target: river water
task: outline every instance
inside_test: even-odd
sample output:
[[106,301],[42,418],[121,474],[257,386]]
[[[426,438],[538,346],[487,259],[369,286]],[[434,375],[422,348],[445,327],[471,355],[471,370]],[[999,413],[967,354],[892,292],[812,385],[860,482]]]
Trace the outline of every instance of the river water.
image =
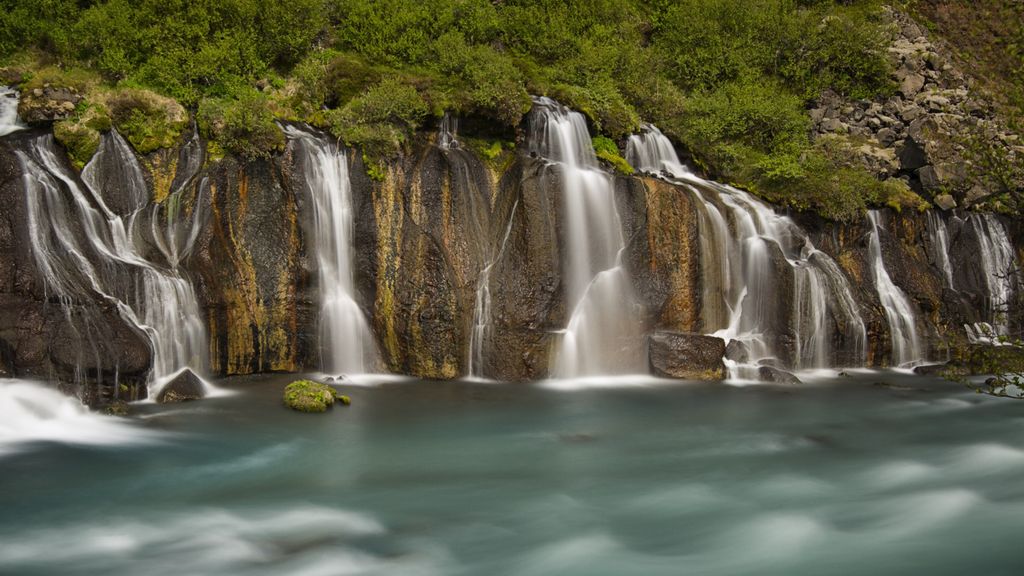
[[825,374],[801,387],[670,384],[625,378],[568,385],[398,382],[345,388],[354,404],[322,415],[294,414],[279,403],[286,376],[241,377],[217,383],[239,393],[180,406],[138,405],[133,419],[116,419],[85,413],[29,384],[0,380],[0,574],[419,575],[838,575],[842,574],[1019,575],[1024,565],[1019,538],[1024,519],[1024,403],[976,395],[959,386],[903,373],[861,371],[847,377]]

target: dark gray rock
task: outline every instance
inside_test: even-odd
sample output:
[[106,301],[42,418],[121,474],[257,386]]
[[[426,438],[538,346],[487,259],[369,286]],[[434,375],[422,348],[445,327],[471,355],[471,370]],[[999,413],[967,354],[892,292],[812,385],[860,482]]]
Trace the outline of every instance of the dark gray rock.
[[652,371],[656,376],[689,380],[704,380],[708,381],[723,380],[726,376],[726,369],[723,359],[726,348],[724,339],[705,335],[673,332],[656,332],[649,337],[649,358]]
[[758,377],[763,382],[782,384],[788,384],[793,385],[802,383],[796,376],[791,373],[772,366],[761,366],[758,370]]
[[162,388],[157,397],[157,402],[162,404],[171,403],[177,403],[202,399],[205,395],[205,390],[201,379],[189,369],[186,369]]
[[749,347],[742,341],[734,339],[729,342],[725,350],[725,358],[738,363],[745,363],[749,361]]

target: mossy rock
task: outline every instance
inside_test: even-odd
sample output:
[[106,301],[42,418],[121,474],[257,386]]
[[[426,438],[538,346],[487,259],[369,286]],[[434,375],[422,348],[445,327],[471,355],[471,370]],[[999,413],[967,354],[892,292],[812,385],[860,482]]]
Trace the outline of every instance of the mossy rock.
[[340,394],[328,385],[308,380],[298,380],[287,385],[284,392],[284,404],[294,410],[302,412],[311,412],[315,413],[327,411],[336,401],[347,406],[351,403],[350,398]]

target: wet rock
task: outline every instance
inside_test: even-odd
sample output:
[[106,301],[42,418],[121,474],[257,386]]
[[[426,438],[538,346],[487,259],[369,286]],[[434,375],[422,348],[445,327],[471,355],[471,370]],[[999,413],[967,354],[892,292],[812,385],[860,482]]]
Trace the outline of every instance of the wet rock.
[[726,348],[725,341],[720,338],[705,335],[663,331],[652,334],[649,338],[649,360],[652,371],[656,376],[689,380],[704,380],[708,381],[723,380],[726,376],[726,369],[723,360]]
[[103,413],[112,416],[124,417],[129,415],[130,411],[130,405],[126,402],[122,400],[115,400],[106,405],[103,409]]
[[749,362],[749,348],[746,343],[739,340],[734,339],[730,340],[725,350],[725,358],[741,364]]
[[202,399],[205,395],[205,389],[202,380],[189,369],[186,369],[163,387],[155,400],[160,404],[177,403]]
[[761,366],[758,370],[758,377],[760,381],[764,382],[782,384],[803,384],[795,375],[791,373],[772,366]]

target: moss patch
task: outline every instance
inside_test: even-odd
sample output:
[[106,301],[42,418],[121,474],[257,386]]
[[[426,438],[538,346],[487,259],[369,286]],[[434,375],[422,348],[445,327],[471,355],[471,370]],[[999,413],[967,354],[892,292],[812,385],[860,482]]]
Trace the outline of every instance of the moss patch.
[[324,412],[337,401],[347,406],[351,403],[349,397],[338,394],[334,389],[327,385],[309,380],[298,380],[287,385],[284,391],[284,404],[295,411],[318,413]]
[[615,142],[608,138],[603,136],[595,136],[592,140],[592,144],[597,158],[608,163],[618,172],[625,175],[632,175],[635,169],[620,155],[619,150]]

